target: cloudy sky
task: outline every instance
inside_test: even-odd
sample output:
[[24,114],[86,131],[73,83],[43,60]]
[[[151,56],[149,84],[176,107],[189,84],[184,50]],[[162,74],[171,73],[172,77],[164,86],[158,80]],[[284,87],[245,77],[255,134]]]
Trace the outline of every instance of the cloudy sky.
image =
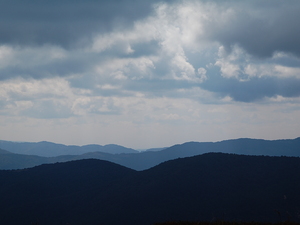
[[14,141],[50,141],[58,143],[81,145],[94,143],[102,145],[112,143],[138,149],[167,146],[188,141],[216,141],[243,137],[269,139],[287,139],[300,137],[300,1],[254,0],[245,1],[191,0],[140,1],[136,0],[26,0],[0,0],[0,139]]

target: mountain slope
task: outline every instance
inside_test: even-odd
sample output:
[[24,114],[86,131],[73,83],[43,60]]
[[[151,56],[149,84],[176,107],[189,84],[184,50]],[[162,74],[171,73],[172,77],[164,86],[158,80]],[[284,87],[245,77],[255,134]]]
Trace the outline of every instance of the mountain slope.
[[10,153],[2,154],[0,152],[0,169],[4,170],[15,169],[20,169],[33,167],[37,165],[40,165],[45,163],[49,163],[49,159],[44,157],[35,156],[29,155],[23,155]]
[[[0,204],[1,209],[0,213],[1,223],[6,224],[30,224],[38,219],[43,224],[67,224],[63,221],[78,219],[77,224],[82,224],[78,222],[84,220],[85,216],[89,215],[89,211],[93,211],[93,207],[89,207],[89,205],[97,204],[102,205],[102,199],[97,201],[98,193],[100,198],[105,197],[105,192],[110,189],[113,184],[125,177],[135,173],[136,171],[105,161],[91,159],[87,160],[74,161],[63,163],[47,164],[29,169],[12,171],[0,171],[0,177],[1,181],[0,188],[0,193],[2,197]],[[110,203],[105,199],[105,204]]]
[[10,154],[10,152],[2,149],[0,149],[0,154]]
[[276,222],[287,219],[298,220],[300,196],[300,158],[285,157],[248,156],[217,153],[211,153],[192,157],[177,159],[166,162],[147,170],[138,172],[112,163],[99,160],[83,160],[39,166],[34,168],[16,171],[0,171],[0,179],[5,182],[0,183],[0,193],[2,197],[0,216],[4,224],[29,224],[38,220],[42,225],[59,224],[123,224],[127,225],[150,224],[172,220],[190,220],[194,221],[219,219],[241,221],[261,221]]

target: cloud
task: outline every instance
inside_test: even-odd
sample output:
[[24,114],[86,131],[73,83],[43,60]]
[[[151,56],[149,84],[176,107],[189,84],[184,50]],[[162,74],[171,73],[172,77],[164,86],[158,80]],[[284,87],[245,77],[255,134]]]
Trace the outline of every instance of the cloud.
[[66,103],[69,103],[65,100],[66,101],[60,100],[55,100],[49,99],[47,100],[42,100],[27,102],[25,109],[20,112],[20,115],[39,119],[68,118],[74,115],[70,109],[70,106]]
[[200,85],[204,89],[212,92],[223,98],[228,96],[233,100],[243,102],[264,101],[269,98],[273,98],[279,96],[289,98],[300,96],[300,64],[294,62],[299,60],[293,56],[282,53],[277,53],[271,58],[258,60],[254,57],[238,46],[234,46],[229,54],[222,45],[219,49],[215,64],[210,66],[207,70],[207,75],[208,79]]
[[[15,111],[13,115],[22,115],[31,117],[58,118],[92,115],[123,115],[126,111],[122,102],[139,99],[187,99],[206,104],[226,104],[230,102],[254,102],[282,98],[285,102],[289,98],[298,97],[300,88],[299,29],[297,12],[300,6],[298,1],[283,2],[255,1],[157,1],[78,1],[74,3],[67,0],[54,1],[50,4],[45,1],[30,1],[26,4],[18,0],[5,2],[6,9],[0,8],[1,21],[0,26],[0,80],[2,88],[0,105],[3,113]],[[163,113],[164,118],[174,118],[178,113]]]
[[272,97],[280,96],[289,98],[290,97],[300,97],[300,79],[296,79],[290,78],[282,79],[274,77],[261,78],[255,77],[248,81],[241,82],[233,78],[229,78],[229,79],[217,77],[214,78],[210,77],[211,79],[202,85],[201,87],[206,90],[211,91],[223,97],[230,96],[234,101],[247,102],[259,101],[265,100]]
[[4,1],[0,10],[1,19],[0,26],[0,43],[4,44],[31,45],[39,45],[48,44],[57,45],[65,47],[71,47],[90,40],[95,33],[111,31],[117,27],[120,29],[125,29],[133,24],[134,21],[145,17],[151,13],[153,1],[138,1],[126,0],[122,1],[114,0],[96,1],[92,0],[84,1],[75,1],[65,0],[59,1],[55,0],[50,2],[44,0],[40,1],[29,0],[25,3],[20,0],[14,0],[12,1]]
[[209,19],[204,23],[207,38],[210,38],[218,41],[228,49],[231,49],[233,46],[238,45],[247,51],[248,53],[257,57],[272,57],[272,55],[278,51],[290,53],[300,56],[299,38],[300,38],[299,18],[298,13],[300,9],[300,5],[299,1],[291,1],[287,2],[277,1],[243,1],[239,2],[225,1],[222,3],[219,2],[213,6],[212,15],[208,15]]
[[1,82],[0,85],[1,90],[0,93],[0,100],[2,103],[0,109],[0,113],[4,115],[11,116],[25,116],[39,118],[52,118],[69,117],[73,115],[70,111],[71,107],[69,99],[72,99],[74,95],[73,94],[69,87],[68,82],[60,78],[52,79],[34,80],[35,79],[27,80],[20,79],[14,80],[10,80],[6,82]]

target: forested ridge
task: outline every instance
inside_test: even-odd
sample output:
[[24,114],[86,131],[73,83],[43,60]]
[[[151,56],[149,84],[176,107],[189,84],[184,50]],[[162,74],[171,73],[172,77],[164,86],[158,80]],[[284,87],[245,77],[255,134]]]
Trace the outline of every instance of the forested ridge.
[[107,161],[92,159],[73,161],[64,163],[48,164],[22,170],[0,171],[0,181],[1,206],[0,217],[3,224],[11,225],[20,224],[29,224],[38,220],[41,225],[72,224],[78,225],[89,224],[123,224],[127,225],[151,224],[168,221],[209,221],[220,220],[224,221],[267,222],[279,222],[289,220],[299,222],[300,182],[300,157],[280,157],[252,156],[218,153],[208,153],[206,154],[167,161],[147,170],[137,171]]

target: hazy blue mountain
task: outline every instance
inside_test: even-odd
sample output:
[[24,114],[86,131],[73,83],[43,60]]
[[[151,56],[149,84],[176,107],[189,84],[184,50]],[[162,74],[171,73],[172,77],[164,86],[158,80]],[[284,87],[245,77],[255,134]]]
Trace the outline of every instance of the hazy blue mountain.
[[167,149],[163,150],[165,156],[171,153],[179,157],[189,156],[211,152],[215,152],[232,153],[250,155],[254,155],[285,156],[300,156],[300,138],[293,139],[279,140],[266,140],[256,139],[243,138],[239,139],[228,140],[217,142],[189,142],[179,145],[175,145]]
[[85,145],[81,147],[84,151],[84,153],[93,152],[97,152],[95,151],[101,152],[113,154],[130,153],[139,153],[138,151],[133,149],[124,147],[119,145],[111,144],[106,145],[102,146],[101,145],[97,145],[93,144],[95,145]]
[[22,169],[27,168],[28,168],[47,163],[49,163],[64,162],[72,160],[74,156],[69,156],[49,157],[44,157],[33,155],[25,155],[12,153],[5,150],[0,149],[0,170]]
[[166,147],[162,147],[164,148],[152,148],[144,150],[142,151],[160,151],[166,149]]
[[[228,140],[219,142],[188,142],[183,144],[177,145],[158,151],[145,151],[138,153],[129,153],[111,154],[100,151],[102,147],[90,145],[86,146],[86,151],[91,151],[95,149],[100,150],[95,152],[90,152],[79,155],[66,155],[44,158],[46,157],[27,156],[22,159],[22,155],[8,155],[5,157],[0,156],[0,169],[19,169],[26,168],[45,163],[63,162],[67,161],[92,158],[106,160],[112,162],[137,170],[145,170],[165,161],[178,158],[193,156],[205,153],[212,152],[234,153],[248,155],[289,156],[293,156],[300,157],[300,138],[284,140],[276,140],[272,141],[252,139],[245,139]],[[110,152],[113,152],[112,148],[123,150],[123,146],[108,145],[107,148]],[[51,151],[59,152],[59,150],[55,149]]]
[[173,221],[210,221],[215,220],[279,222],[285,220],[292,220],[299,221],[300,158],[292,157],[247,156],[243,155],[216,153],[210,153],[192,157],[170,160],[145,171],[137,171],[106,161],[91,159],[44,165],[24,170],[6,171],[0,171],[0,188],[1,198],[0,205],[1,209],[0,214],[1,222],[7,225],[39,223],[45,225],[68,224],[76,225],[87,224],[101,224],[112,225],[116,224],[131,225],[150,225],[156,222]]
[[28,155],[34,155],[46,157],[53,157],[63,155],[78,155],[83,154],[89,152],[94,152],[98,151],[103,152],[114,154],[125,153],[138,153],[138,151],[132,149],[117,145],[112,144],[103,146],[101,145],[86,145],[82,146],[68,145],[58,144],[44,141],[40,142],[18,142],[4,141],[0,141],[0,148],[9,151],[13,153]]
[[10,152],[2,149],[0,149],[0,154],[10,154]]

